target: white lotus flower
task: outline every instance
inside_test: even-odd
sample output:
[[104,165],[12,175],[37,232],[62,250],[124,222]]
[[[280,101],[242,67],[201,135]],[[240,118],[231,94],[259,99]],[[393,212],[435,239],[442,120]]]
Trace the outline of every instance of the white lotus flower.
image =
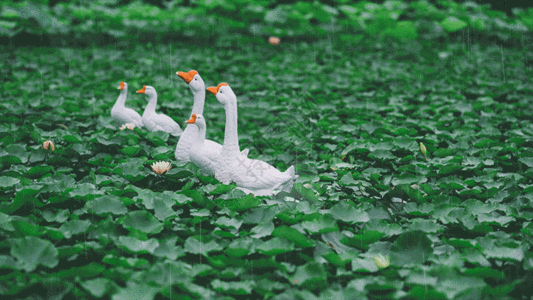
[[169,162],[160,161],[153,163],[151,166],[152,170],[159,175],[161,175],[166,172],[168,172],[171,168],[171,163]]
[[127,128],[131,130],[134,130],[135,126],[135,124],[133,123],[128,123],[124,124],[118,129],[123,130]]

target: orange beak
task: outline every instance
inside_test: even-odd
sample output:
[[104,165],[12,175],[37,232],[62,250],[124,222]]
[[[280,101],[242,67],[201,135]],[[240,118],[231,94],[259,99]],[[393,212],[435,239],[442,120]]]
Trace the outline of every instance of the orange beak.
[[210,87],[206,89],[214,95],[216,95],[221,86],[228,86],[228,84],[226,83],[221,83],[216,87]]
[[146,90],[146,85],[144,85],[142,89],[137,91],[137,93],[143,93],[144,94]]
[[189,72],[185,73],[180,71],[176,73],[176,74],[188,84],[190,83],[196,74],[198,74],[199,73],[195,70],[190,70]]
[[122,81],[119,86],[118,89],[123,90],[125,86],[123,81]]
[[197,116],[196,114],[192,114],[191,119],[186,122],[189,124],[194,124],[196,122]]

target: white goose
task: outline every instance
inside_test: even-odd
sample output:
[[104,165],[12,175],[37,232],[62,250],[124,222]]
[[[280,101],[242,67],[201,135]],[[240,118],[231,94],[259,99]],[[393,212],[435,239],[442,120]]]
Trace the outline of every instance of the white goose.
[[280,190],[289,192],[293,185],[294,179],[298,177],[295,172],[293,165],[284,172],[282,172],[265,162],[259,160],[255,160],[240,156],[239,151],[237,115],[237,98],[227,83],[222,83],[215,87],[210,87],[207,90],[214,94],[219,102],[224,106],[226,113],[226,120],[225,135],[223,147],[219,156],[216,160],[215,171],[215,178],[227,185],[230,181],[237,183],[237,188],[242,190],[247,193],[252,193],[257,196],[271,195]]
[[191,138],[190,143],[189,159],[196,165],[204,172],[209,174],[213,174],[216,169],[216,157],[213,157],[212,153],[212,149],[206,145],[208,140],[205,140],[206,130],[206,125],[204,117],[202,115],[192,114],[191,118],[187,122],[187,128],[196,128],[196,134]]
[[159,130],[167,132],[174,136],[179,136],[183,132],[179,125],[173,119],[168,116],[164,114],[157,114],[155,110],[157,103],[157,94],[156,90],[152,86],[148,86],[144,85],[142,89],[137,91],[137,93],[145,94],[149,96],[149,102],[144,111],[142,118],[143,123],[146,128],[151,131],[155,131]]
[[120,94],[111,110],[111,115],[113,119],[119,126],[128,123],[133,123],[137,127],[143,127],[143,123],[141,115],[134,110],[125,106],[125,103],[127,98],[128,86],[126,82],[122,81],[117,89],[121,90]]
[[[195,70],[191,70],[188,72],[176,72],[177,75],[187,83],[193,95],[193,106],[191,116],[196,115],[198,116],[203,114],[205,99],[205,84],[198,72]],[[195,124],[194,122],[188,123],[181,136],[177,144],[175,152],[175,156],[178,161],[184,163],[191,161],[190,156],[197,151],[192,147],[192,143],[199,136],[198,126],[189,124]],[[213,159],[218,157],[223,146],[213,141],[205,139],[205,131],[202,136],[205,141],[203,147],[203,154],[208,157]],[[250,150],[246,149],[240,154],[247,157]]]

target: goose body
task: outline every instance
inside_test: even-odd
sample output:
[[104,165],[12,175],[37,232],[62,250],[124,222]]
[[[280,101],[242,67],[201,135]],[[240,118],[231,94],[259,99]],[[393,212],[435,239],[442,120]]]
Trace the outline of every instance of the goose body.
[[[188,123],[181,136],[177,144],[175,152],[175,156],[178,161],[182,163],[186,163],[191,161],[191,154],[198,152],[193,147],[193,142],[201,135],[203,135],[202,154],[213,160],[217,158],[223,146],[211,140],[205,139],[205,120],[203,117],[203,113],[205,101],[205,84],[198,72],[194,70],[187,72],[177,72],[176,74],[187,83],[193,95],[193,106],[191,114],[191,119],[193,115],[201,115],[204,123],[204,131],[202,134],[199,130],[198,124],[192,123]],[[249,151],[246,149],[240,154],[247,157]],[[209,170],[204,168],[204,171],[211,173]]]
[[111,115],[113,119],[119,126],[125,124],[129,123],[133,123],[137,127],[143,127],[143,121],[141,115],[134,110],[125,106],[125,103],[127,98],[128,86],[126,82],[122,82],[117,89],[121,90],[120,94],[111,110]]
[[211,144],[206,142],[208,141],[205,139],[206,129],[206,123],[204,118],[202,115],[192,114],[191,119],[188,120],[186,130],[189,128],[195,128],[196,133],[190,140],[190,150],[188,154],[189,160],[196,165],[205,173],[210,174],[214,174],[216,163],[215,159],[218,155],[213,148]]
[[153,131],[164,131],[174,136],[179,136],[183,132],[178,123],[168,116],[164,114],[160,114],[156,113],[155,109],[157,104],[157,93],[154,87],[144,85],[142,89],[136,92],[145,94],[149,96],[149,102],[142,116],[142,120],[144,125],[148,130]]
[[237,120],[237,100],[235,95],[228,84],[222,83],[215,87],[210,87],[207,90],[214,94],[219,102],[224,106],[226,113],[226,123],[224,143],[219,156],[215,161],[214,170],[215,178],[224,183],[235,182],[238,188],[248,193],[252,193],[257,196],[272,195],[277,191],[282,190],[289,192],[292,188],[294,179],[298,177],[295,173],[293,165],[284,172],[282,172],[266,162],[241,156],[239,150]]

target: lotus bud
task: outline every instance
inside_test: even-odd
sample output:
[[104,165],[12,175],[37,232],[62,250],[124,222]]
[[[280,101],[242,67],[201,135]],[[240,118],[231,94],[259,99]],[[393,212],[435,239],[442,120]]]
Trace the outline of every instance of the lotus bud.
[[376,255],[378,256],[374,256],[374,261],[378,268],[382,269],[388,267],[390,263],[390,260],[388,256],[386,256],[386,257],[381,254]]
[[422,142],[420,142],[420,149],[424,156],[424,157],[426,160],[427,162],[426,151],[427,151],[426,148]]
[[55,151],[55,147],[53,142],[50,140],[48,140],[43,143],[43,147],[45,150],[49,150],[50,147],[52,151]]
[[151,166],[152,170],[159,175],[161,175],[166,172],[167,172],[171,169],[171,165],[170,162],[167,162],[160,161],[153,163]]

